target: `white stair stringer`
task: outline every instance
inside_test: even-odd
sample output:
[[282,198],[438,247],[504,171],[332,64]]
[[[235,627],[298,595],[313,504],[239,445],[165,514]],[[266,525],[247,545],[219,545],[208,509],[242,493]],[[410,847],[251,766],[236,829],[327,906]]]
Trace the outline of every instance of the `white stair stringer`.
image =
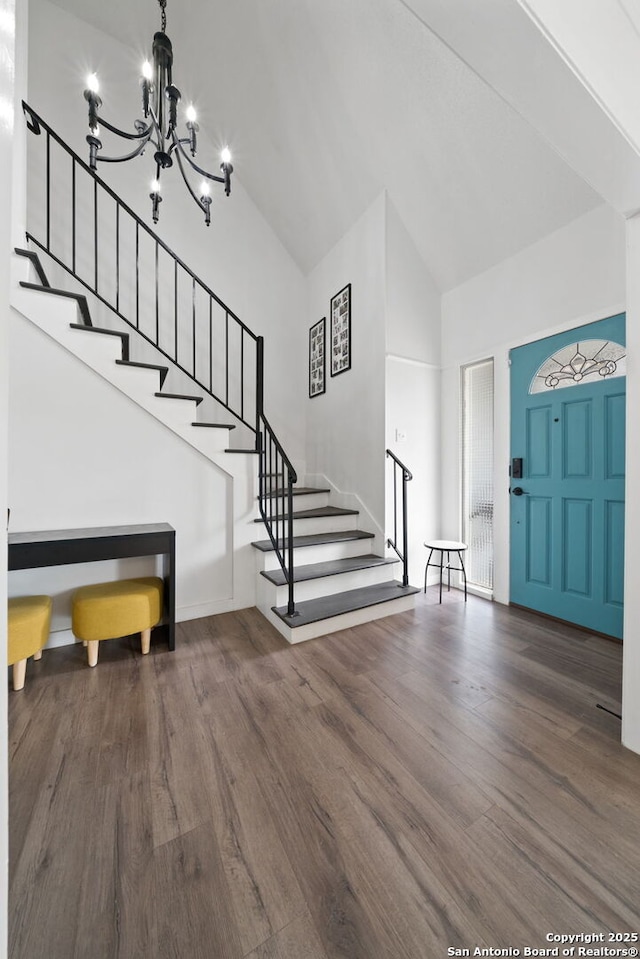
[[90,369],[206,458],[231,478],[231,501],[225,506],[232,523],[230,547],[233,553],[233,579],[232,602],[234,610],[255,606],[255,563],[251,543],[255,536],[257,509],[257,457],[253,454],[231,454],[224,452],[229,446],[229,429],[221,428],[193,427],[194,403],[157,397],[153,394],[160,391],[160,375],[158,370],[119,364],[122,357],[122,337],[88,332],[71,328],[80,321],[77,301],[40,290],[25,289],[19,285],[20,281],[36,279],[30,261],[16,254],[13,258],[11,305],[20,316]]
[[24,257],[14,256],[14,279],[12,285],[12,306],[47,335],[123,393],[169,429],[231,476],[244,475],[248,468],[255,475],[255,456],[227,456],[224,451],[230,446],[231,426],[214,428],[196,427],[192,425],[196,418],[196,405],[194,401],[156,396],[160,389],[159,371],[139,366],[122,365],[116,361],[122,359],[122,338],[118,335],[109,335],[73,327],[81,321],[76,301],[45,290],[22,289],[18,281],[30,278],[31,265]]

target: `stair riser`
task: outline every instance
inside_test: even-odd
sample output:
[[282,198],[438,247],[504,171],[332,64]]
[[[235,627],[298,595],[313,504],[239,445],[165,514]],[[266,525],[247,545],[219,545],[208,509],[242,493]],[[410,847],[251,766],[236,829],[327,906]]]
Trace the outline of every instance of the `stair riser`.
[[[293,497],[293,506],[294,512],[310,509],[321,508],[329,505],[329,494],[324,493],[318,494],[303,494]],[[282,496],[274,497],[274,504],[278,502],[281,512]]]
[[[206,455],[224,452],[229,446],[231,441],[230,438],[235,431],[223,428],[200,428],[189,425],[187,428],[188,432],[188,441],[195,447]],[[190,420],[190,424],[194,422],[194,420]]]
[[[393,576],[388,565],[382,565],[311,580],[295,583],[295,602],[301,602],[327,595],[332,595],[345,591],[388,581]],[[259,604],[262,598],[269,607],[286,605],[288,600],[288,586],[276,586],[260,575],[259,590],[264,593],[264,597],[259,595]]]
[[123,392],[130,396],[137,403],[144,406],[149,397],[158,389],[159,376],[157,372],[136,367],[125,367],[114,363],[112,368],[107,369],[107,378]]
[[[339,516],[334,516],[299,519],[294,519],[293,528],[294,537],[308,535],[333,532],[340,532],[356,528],[357,524],[357,516],[351,515]],[[266,531],[263,526],[258,525],[260,539],[264,538]],[[286,529],[286,520],[284,524],[280,523],[278,525],[279,529]]]
[[24,313],[49,336],[54,339],[71,352],[76,354],[90,365],[95,365],[99,372],[103,373],[106,368],[122,357],[122,346],[120,337],[91,333],[72,329],[70,324],[79,322],[78,310],[74,302],[64,298],[25,290],[17,293],[16,298],[18,305],[24,302],[25,306]]
[[[294,565],[303,565],[361,555],[370,549],[371,540],[352,540],[344,542],[332,543],[294,549]],[[274,552],[264,553],[257,551],[258,563],[258,569],[272,570],[278,569],[280,565]]]
[[403,596],[398,599],[346,613],[326,620],[319,621],[294,629],[287,626],[270,608],[259,606],[261,612],[290,644],[294,644],[316,638],[389,616],[413,609],[415,604],[414,595]]
[[169,398],[164,399],[159,397],[152,396],[153,406],[148,408],[154,411],[158,411],[156,415],[169,425],[177,427],[188,426],[195,420],[196,414],[196,405],[194,401]]

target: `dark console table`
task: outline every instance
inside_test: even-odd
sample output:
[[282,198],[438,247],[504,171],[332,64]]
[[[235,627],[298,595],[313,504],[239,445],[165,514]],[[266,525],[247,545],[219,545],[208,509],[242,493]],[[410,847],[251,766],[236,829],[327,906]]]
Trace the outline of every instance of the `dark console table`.
[[138,525],[8,533],[8,570],[14,570],[73,564],[140,556],[163,555],[164,600],[165,624],[168,634],[169,650],[175,650],[175,531],[168,523]]

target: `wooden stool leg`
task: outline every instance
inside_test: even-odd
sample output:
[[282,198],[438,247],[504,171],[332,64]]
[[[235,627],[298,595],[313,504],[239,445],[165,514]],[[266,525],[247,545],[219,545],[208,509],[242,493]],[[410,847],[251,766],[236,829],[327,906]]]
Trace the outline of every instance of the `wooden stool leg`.
[[34,661],[39,661],[42,657],[42,649],[41,649],[34,653],[33,657]]
[[95,667],[98,661],[99,641],[97,640],[95,641],[90,641],[87,643],[88,661],[88,665],[91,667]]
[[151,629],[149,628],[141,631],[141,650],[143,655],[150,653],[150,643]]
[[16,691],[20,690],[25,686],[26,669],[27,659],[25,658],[13,664],[13,689]]

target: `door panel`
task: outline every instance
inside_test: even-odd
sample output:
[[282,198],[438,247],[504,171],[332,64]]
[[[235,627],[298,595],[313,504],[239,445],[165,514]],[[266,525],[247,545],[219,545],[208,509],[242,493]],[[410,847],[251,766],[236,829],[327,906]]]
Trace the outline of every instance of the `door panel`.
[[592,519],[592,501],[583,499],[563,499],[564,520],[561,541],[563,575],[562,587],[565,592],[587,597],[591,597],[592,593],[591,573],[592,567],[593,524]]
[[527,526],[527,582],[540,586],[551,587],[552,548],[552,503],[549,498],[529,496],[526,502]]
[[523,458],[522,479],[511,480],[511,602],[615,636],[622,636],[624,527],[625,419],[626,381],[624,377],[625,316],[621,314],[511,351],[511,456]]
[[563,478],[568,479],[590,479],[592,475],[592,431],[591,400],[582,400],[573,402],[563,403],[562,410],[563,440]]

